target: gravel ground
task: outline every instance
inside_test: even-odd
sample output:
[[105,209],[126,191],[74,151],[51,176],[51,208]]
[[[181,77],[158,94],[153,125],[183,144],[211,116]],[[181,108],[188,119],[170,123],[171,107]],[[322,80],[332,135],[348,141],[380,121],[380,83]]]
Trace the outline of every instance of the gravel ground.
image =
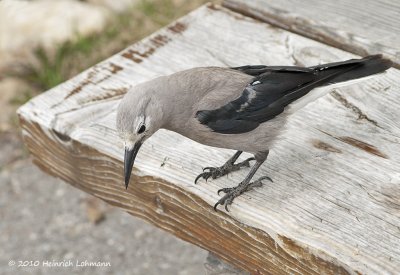
[[[147,223],[82,192],[59,180],[46,175],[33,165],[29,158],[23,158],[22,145],[17,136],[0,134],[0,253],[0,274],[21,274],[29,272],[31,274],[191,274],[204,274],[204,262],[207,256],[207,252],[197,247],[182,241],[167,233]],[[107,267],[77,267],[75,263],[84,261],[110,263]],[[44,267],[53,261],[71,263],[70,267]],[[19,261],[33,261],[32,264],[40,264],[36,267],[18,267]],[[16,262],[14,266],[9,267],[12,261]]]

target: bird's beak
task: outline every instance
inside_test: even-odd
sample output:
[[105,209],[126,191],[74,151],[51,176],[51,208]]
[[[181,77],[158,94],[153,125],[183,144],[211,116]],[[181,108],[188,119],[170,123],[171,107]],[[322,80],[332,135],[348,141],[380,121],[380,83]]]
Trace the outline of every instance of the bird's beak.
[[125,186],[127,190],[128,187],[130,178],[135,158],[139,150],[142,145],[142,143],[143,142],[139,141],[138,142],[137,141],[132,149],[125,149],[124,164]]

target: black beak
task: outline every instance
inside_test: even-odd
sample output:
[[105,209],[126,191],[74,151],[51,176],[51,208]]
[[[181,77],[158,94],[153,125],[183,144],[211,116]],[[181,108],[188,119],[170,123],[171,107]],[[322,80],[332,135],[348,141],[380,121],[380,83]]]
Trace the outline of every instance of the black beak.
[[135,158],[143,142],[139,141],[134,145],[133,149],[125,149],[124,166],[125,184],[126,190],[128,187],[130,178]]

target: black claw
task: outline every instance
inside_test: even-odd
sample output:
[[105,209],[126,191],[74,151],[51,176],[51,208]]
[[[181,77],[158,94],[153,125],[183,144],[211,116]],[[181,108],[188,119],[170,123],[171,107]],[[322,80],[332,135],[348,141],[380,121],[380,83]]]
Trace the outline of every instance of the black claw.
[[204,169],[203,167],[203,172],[205,172],[205,170],[209,169],[211,172],[211,169],[214,167],[205,167]]
[[231,189],[228,188],[222,188],[217,191],[218,196],[220,192],[228,193],[226,192]]
[[265,179],[269,180],[269,181],[273,182],[273,181],[270,177],[266,176],[262,177],[258,180],[261,181]]
[[220,204],[219,201],[213,206],[215,207],[213,207],[216,212],[217,210],[217,206]]
[[225,206],[225,210],[228,212],[229,212],[228,205],[226,202]]
[[243,167],[243,166],[248,167],[250,167],[250,161],[256,160],[254,159],[256,158],[252,157],[250,158],[249,158],[240,163],[239,165]]
[[197,181],[201,178],[205,179],[207,183],[208,179],[212,176],[212,173],[210,172],[204,172],[200,174],[196,177],[196,178],[194,182],[196,185],[197,183]]
[[201,174],[197,176],[194,182],[194,184],[197,184],[197,182],[200,178],[201,176],[202,178],[202,174]]

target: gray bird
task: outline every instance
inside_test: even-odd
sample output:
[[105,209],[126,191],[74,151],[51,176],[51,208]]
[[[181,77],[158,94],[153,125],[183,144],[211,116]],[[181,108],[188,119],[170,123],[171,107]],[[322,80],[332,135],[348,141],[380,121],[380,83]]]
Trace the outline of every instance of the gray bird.
[[[128,187],[134,160],[142,144],[160,128],[168,129],[203,144],[218,147],[239,150],[221,167],[206,167],[195,180],[195,184],[199,178],[218,178],[243,167],[250,167],[250,161],[255,160],[247,176],[236,187],[219,189],[225,194],[215,205],[214,210],[219,205],[225,205],[225,210],[233,202],[234,198],[251,189],[262,185],[262,181],[266,179],[272,181],[269,177],[262,177],[252,182],[252,177],[267,158],[270,149],[281,133],[290,114],[330,91],[322,87],[330,85],[347,84],[353,80],[383,72],[392,66],[392,62],[379,55],[375,55],[362,58],[308,67],[288,66],[269,66],[259,65],[228,68],[214,67],[195,68],[160,77],[133,87],[123,98],[118,108],[117,127],[119,134],[125,145],[124,167],[125,171],[125,186]],[[254,157],[239,163],[235,163],[243,151],[253,153]]]

